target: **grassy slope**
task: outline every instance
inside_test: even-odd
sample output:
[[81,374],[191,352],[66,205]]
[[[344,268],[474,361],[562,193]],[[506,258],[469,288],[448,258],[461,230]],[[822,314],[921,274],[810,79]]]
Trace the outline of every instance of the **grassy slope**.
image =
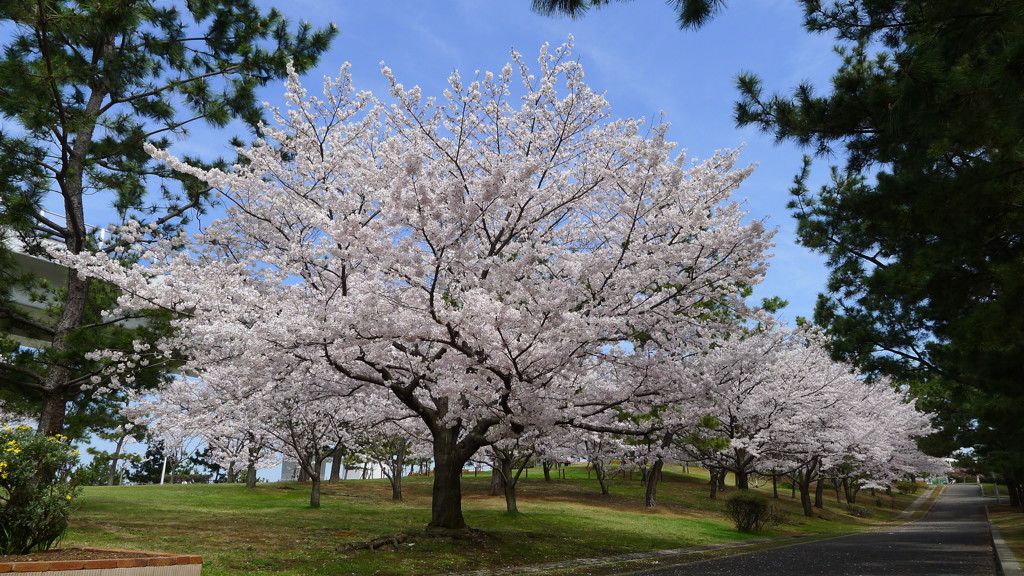
[[[683,474],[677,466],[667,472],[659,490],[659,508],[643,509],[643,489],[637,479],[616,479],[609,496],[601,496],[596,481],[588,479],[585,467],[573,466],[565,478],[545,482],[537,469],[519,483],[519,516],[507,515],[502,496],[488,497],[489,475],[464,477],[464,511],[468,524],[482,532],[470,539],[430,538],[422,534],[429,517],[430,478],[405,478],[405,502],[392,502],[386,480],[350,481],[325,486],[321,510],[308,509],[308,487],[297,483],[264,484],[251,491],[239,485],[92,487],[85,489],[64,546],[94,546],[196,554],[204,556],[204,576],[237,575],[267,572],[298,575],[357,574],[436,574],[647,550],[680,548],[754,537],[737,533],[722,511],[724,500],[708,500],[705,473]],[[759,537],[798,534],[832,534],[858,530],[893,518],[913,496],[875,497],[862,491],[857,504],[871,513],[870,520],[847,515],[845,504],[837,505],[834,492],[826,491],[826,509],[810,519],[801,516],[798,503],[785,490],[778,502],[788,511],[788,522]],[[343,549],[345,544],[401,532],[411,538],[396,550],[385,548],[375,551]],[[770,485],[762,489],[770,496]]]
[[1007,489],[1004,485],[999,487],[1001,504],[996,504],[995,499],[996,492],[993,484],[983,483],[982,487],[984,495],[993,499],[989,505],[989,509],[991,521],[995,524],[1007,545],[1013,552],[1020,564],[1024,569],[1024,513],[1009,506]]

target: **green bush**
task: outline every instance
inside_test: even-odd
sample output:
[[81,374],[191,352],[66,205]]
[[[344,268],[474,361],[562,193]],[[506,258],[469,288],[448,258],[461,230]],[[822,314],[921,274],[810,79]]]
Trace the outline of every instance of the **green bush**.
[[908,481],[899,481],[895,483],[895,487],[901,495],[915,494],[919,491],[919,486],[917,483]]
[[729,498],[726,503],[726,512],[734,522],[738,531],[748,533],[762,531],[765,526],[781,524],[783,520],[783,515],[776,507],[770,504],[767,498],[755,493],[744,491]]
[[31,551],[48,549],[63,536],[67,526],[73,500],[79,491],[70,478],[71,471],[77,463],[78,452],[69,445],[68,439],[60,435],[49,437],[36,434],[31,427],[3,425],[0,429],[0,554],[23,554]]
[[850,505],[847,507],[847,511],[850,515],[861,518],[872,518],[874,514],[871,508],[853,505]]

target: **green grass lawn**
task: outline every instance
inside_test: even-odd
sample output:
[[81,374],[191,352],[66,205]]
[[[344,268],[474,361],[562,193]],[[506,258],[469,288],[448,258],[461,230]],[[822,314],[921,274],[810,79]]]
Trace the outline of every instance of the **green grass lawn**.
[[[858,499],[861,517],[848,514],[846,504],[837,504],[834,492],[826,491],[826,507],[811,518],[802,517],[798,502],[780,488],[779,504],[787,511],[787,523],[755,536],[737,533],[722,510],[731,489],[714,501],[707,498],[707,474],[695,469],[685,475],[677,466],[666,472],[659,489],[659,508],[643,508],[643,488],[637,478],[620,478],[613,482],[610,495],[604,497],[584,466],[572,466],[564,478],[545,482],[541,470],[533,470],[518,486],[520,515],[506,514],[503,496],[488,497],[489,474],[466,475],[463,486],[465,519],[476,531],[470,538],[430,537],[423,532],[430,516],[430,477],[405,478],[405,502],[391,502],[389,485],[383,480],[351,480],[325,485],[321,509],[308,508],[308,486],[297,483],[269,483],[248,491],[242,485],[176,485],[85,488],[63,546],[88,546],[196,554],[204,558],[203,576],[267,573],[301,575],[391,574],[396,575],[438,574],[652,550],[680,548],[769,536],[846,533],[893,519],[915,496],[875,496],[863,490]],[[345,544],[403,532],[409,539],[396,550],[388,547],[375,551],[346,549]],[[760,488],[770,497],[771,485]]]
[[1004,493],[1002,504],[989,504],[989,513],[992,523],[996,526],[1007,545],[1014,554],[1019,564],[1024,568],[1024,514],[1020,509],[1011,507],[1008,503]]

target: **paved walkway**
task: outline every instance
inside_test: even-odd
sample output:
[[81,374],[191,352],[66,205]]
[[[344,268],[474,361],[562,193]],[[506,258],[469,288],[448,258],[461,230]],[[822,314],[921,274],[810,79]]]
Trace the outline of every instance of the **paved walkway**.
[[[669,576],[726,574],[732,576],[796,573],[802,575],[823,574],[848,575],[898,574],[903,575],[997,575],[992,543],[993,536],[1004,576],[1018,576],[1022,574],[1016,560],[996,532],[989,536],[985,502],[977,486],[957,485],[949,487],[926,517],[916,522],[880,531],[799,544],[776,549],[667,568],[631,573],[637,576]],[[463,573],[457,576],[500,576],[516,574],[556,574],[569,571],[582,572],[590,568],[602,568],[606,574],[610,568],[619,565],[657,564],[662,559],[677,560],[712,550],[740,548],[781,539],[760,539],[709,546],[649,552],[522,566],[502,571],[486,570]],[[931,487],[898,517],[905,520],[917,509],[929,503]],[[908,550],[917,560],[901,559]]]
[[874,576],[881,575],[918,576],[994,576],[998,574],[985,503],[978,486],[966,485],[947,486],[927,514],[919,520],[884,530],[857,534],[657,570],[636,572],[634,576],[760,576],[766,574],[836,575]]

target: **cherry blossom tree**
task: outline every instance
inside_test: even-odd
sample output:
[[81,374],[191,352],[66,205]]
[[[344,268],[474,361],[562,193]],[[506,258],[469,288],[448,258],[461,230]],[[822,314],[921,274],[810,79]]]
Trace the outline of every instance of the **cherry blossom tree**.
[[218,387],[217,382],[194,378],[178,377],[160,389],[158,394],[135,395],[125,411],[135,424],[145,426],[151,434],[160,437],[190,437],[198,439],[209,448],[212,460],[227,470],[228,480],[234,482],[240,472],[244,472],[247,487],[255,488],[258,470],[276,465],[279,461],[280,442],[265,430],[260,397],[249,388],[235,384],[227,387]]
[[394,414],[379,422],[373,422],[354,431],[353,437],[354,441],[349,448],[359,455],[378,465],[392,487],[392,501],[403,501],[402,480],[409,462],[415,459],[429,457],[431,451],[427,432],[423,427],[421,422],[412,415]]
[[[168,307],[181,313],[179,338],[165,345],[185,352],[195,370],[227,358],[299,364],[345,394],[368,387],[389,391],[391,400],[417,415],[431,434],[435,472],[430,528],[459,531],[466,527],[461,508],[461,469],[481,447],[593,413],[593,404],[618,405],[636,394],[639,383],[620,379],[595,391],[583,389],[585,372],[609,364],[645,363],[648,355],[636,352],[638,342],[667,351],[693,341],[706,322],[711,301],[743,309],[743,292],[761,280],[772,233],[758,221],[745,221],[743,209],[729,197],[750,171],[736,168],[736,151],[719,152],[704,160],[688,160],[667,137],[668,124],[647,125],[641,120],[611,120],[607,101],[583,82],[583,70],[567,46],[542,50],[534,71],[517,52],[499,74],[479,73],[469,82],[454,72],[443,95],[434,98],[401,84],[389,68],[382,71],[390,83],[390,104],[354,89],[346,68],[317,95],[310,94],[293,75],[287,85],[288,108],[275,110],[263,144],[238,152],[246,160],[227,172],[191,166],[164,151],[151,149],[153,156],[217,189],[229,207],[227,215],[191,237],[157,240],[139,258],[148,265],[125,270],[97,256],[79,256],[73,264],[122,288],[124,307]],[[120,234],[148,235],[142,228]]]
[[705,413],[688,432],[684,449],[710,468],[734,472],[737,488],[747,489],[749,474],[792,474],[800,490],[805,514],[811,515],[810,486],[825,471],[843,470],[847,483],[853,474],[883,478],[885,470],[897,468],[896,462],[911,460],[918,451],[914,440],[931,432],[928,416],[917,411],[887,382],[868,382],[849,365],[833,361],[826,350],[824,337],[811,328],[791,329],[770,324],[733,335],[691,364],[694,372],[706,385],[702,407],[691,408]]

